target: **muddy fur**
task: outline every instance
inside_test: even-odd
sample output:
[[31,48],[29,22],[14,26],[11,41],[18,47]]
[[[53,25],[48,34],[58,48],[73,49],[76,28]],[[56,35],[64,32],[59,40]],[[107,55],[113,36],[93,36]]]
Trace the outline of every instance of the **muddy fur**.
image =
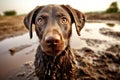
[[37,76],[39,76],[39,80],[49,80],[47,79],[52,80],[75,80],[73,79],[75,72],[76,68],[75,64],[76,66],[75,59],[74,55],[72,51],[68,46],[59,56],[56,57],[56,58],[49,56],[45,55],[44,52],[41,51],[40,46],[39,46],[37,50],[38,50],[37,55],[36,53],[35,64],[36,68],[35,69]]

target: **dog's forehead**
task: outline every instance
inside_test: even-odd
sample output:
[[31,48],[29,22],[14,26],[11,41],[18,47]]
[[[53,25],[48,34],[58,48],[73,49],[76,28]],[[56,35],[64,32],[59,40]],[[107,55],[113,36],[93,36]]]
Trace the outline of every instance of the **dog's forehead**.
[[39,12],[39,13],[43,14],[41,13],[46,14],[50,14],[48,15],[53,14],[61,14],[62,13],[68,15],[70,14],[62,7],[60,6],[62,5],[47,5],[43,7]]

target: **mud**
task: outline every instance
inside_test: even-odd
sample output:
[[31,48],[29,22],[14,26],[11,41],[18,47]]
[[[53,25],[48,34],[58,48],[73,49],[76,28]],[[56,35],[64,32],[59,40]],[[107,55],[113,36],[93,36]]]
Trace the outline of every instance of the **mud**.
[[[83,48],[80,50],[78,51],[83,51],[79,53],[84,55],[82,56],[78,56],[79,65],[77,77],[78,80],[119,80],[120,78],[119,74],[120,76],[120,48],[115,46],[113,46],[107,49],[105,50],[107,51],[98,51],[97,53],[93,53],[95,52],[91,49],[87,48]],[[118,50],[116,54],[116,49]]]
[[116,39],[120,39],[120,32],[112,30],[108,28],[101,28],[99,31],[100,33],[106,36],[112,37]]
[[[96,52],[92,49],[88,47],[84,47],[80,49],[74,49],[74,50],[76,54],[76,59],[78,62],[77,71],[75,75],[76,75],[76,80],[119,80],[120,78],[120,45],[112,45],[112,46],[108,48],[104,51],[98,51]],[[27,63],[23,65],[24,66],[20,68],[22,69],[16,71],[15,73],[10,76],[9,77],[10,80],[38,80],[34,72],[34,68],[33,63]]]

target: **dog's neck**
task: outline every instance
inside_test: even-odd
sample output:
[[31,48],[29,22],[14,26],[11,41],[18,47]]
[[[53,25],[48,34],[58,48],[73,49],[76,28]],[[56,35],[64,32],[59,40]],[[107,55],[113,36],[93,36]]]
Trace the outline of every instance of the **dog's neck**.
[[47,61],[56,62],[57,59],[63,56],[68,56],[70,54],[68,53],[73,53],[71,50],[70,46],[67,46],[64,51],[61,52],[60,55],[56,56],[52,56],[46,55],[48,54],[42,51],[40,45],[38,48],[40,52],[40,54],[42,54],[46,61],[47,58]]
[[[37,62],[39,70],[41,67],[40,68],[39,66],[41,66],[43,67],[42,68],[45,68],[41,70],[44,70],[42,71],[46,73],[42,74],[41,74],[45,79],[45,76],[48,76],[52,78],[55,77],[55,75],[57,75],[56,77],[57,79],[61,77],[59,76],[61,76],[63,80],[65,77],[65,80],[67,75],[68,79],[68,80],[72,80],[74,79],[69,79],[74,75],[76,67],[75,65],[76,65],[75,57],[74,59],[74,54],[71,48],[69,47],[71,46],[66,47],[66,49],[59,55],[55,58],[51,56],[46,55],[46,53],[42,52],[41,48],[40,47],[39,45],[38,49],[38,53],[36,55],[36,61],[38,61],[34,64],[36,64]],[[42,63],[39,62],[42,61]],[[44,65],[44,66],[42,66],[42,65]],[[54,79],[50,79],[52,80]]]

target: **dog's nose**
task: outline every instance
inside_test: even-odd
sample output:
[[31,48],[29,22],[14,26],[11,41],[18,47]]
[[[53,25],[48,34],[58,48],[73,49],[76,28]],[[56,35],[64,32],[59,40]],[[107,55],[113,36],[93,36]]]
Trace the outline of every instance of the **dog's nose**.
[[45,41],[47,45],[55,45],[59,44],[61,39],[60,35],[56,34],[51,34],[53,35],[49,34],[51,35],[47,35],[46,34]]

